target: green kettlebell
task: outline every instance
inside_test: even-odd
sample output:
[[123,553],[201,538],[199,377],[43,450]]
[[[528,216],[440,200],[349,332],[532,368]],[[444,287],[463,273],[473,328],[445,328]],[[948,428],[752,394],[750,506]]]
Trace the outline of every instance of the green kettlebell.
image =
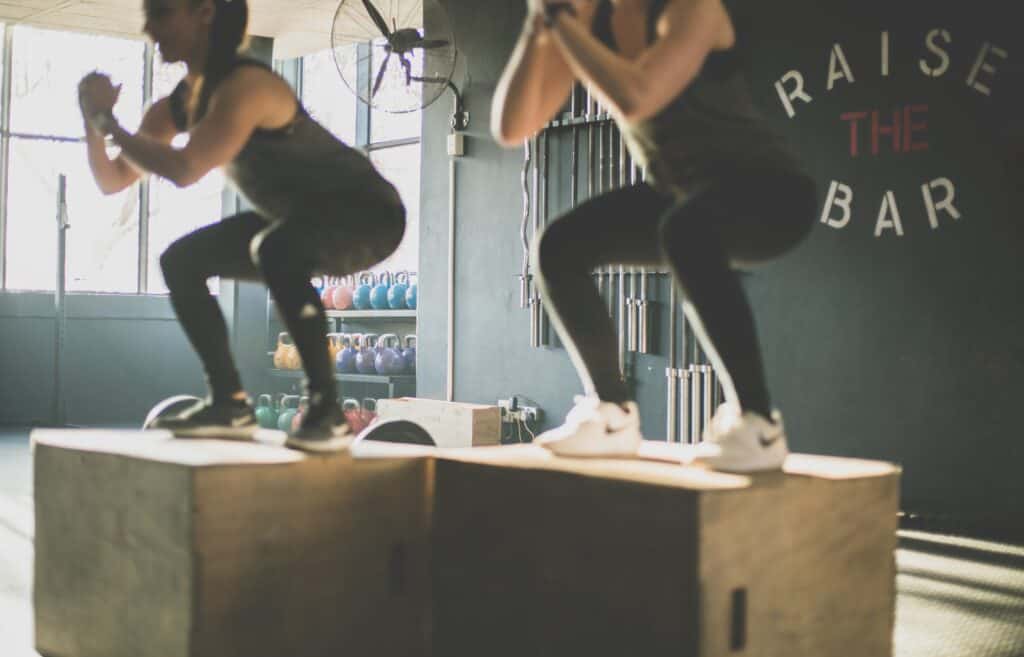
[[254,413],[260,427],[267,429],[272,429],[277,428],[278,412],[273,408],[272,397],[268,394],[263,394],[258,397],[258,401]]
[[277,424],[278,429],[286,432],[290,430],[292,422],[298,410],[298,404],[300,397],[296,395],[290,395],[283,398],[281,404],[282,409],[278,417]]

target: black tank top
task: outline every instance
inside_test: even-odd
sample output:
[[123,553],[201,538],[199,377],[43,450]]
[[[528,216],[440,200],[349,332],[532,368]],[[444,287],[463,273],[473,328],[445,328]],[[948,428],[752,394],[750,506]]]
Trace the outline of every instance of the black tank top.
[[[733,21],[737,35],[737,43],[731,50],[709,52],[699,74],[684,91],[655,116],[632,124],[620,122],[620,128],[631,154],[647,171],[647,179],[654,187],[678,196],[685,196],[692,185],[737,169],[800,170],[798,160],[780,136],[773,132],[754,105],[746,80],[746,26],[740,11],[745,0],[722,0]],[[611,26],[613,7],[610,0],[600,0],[595,15],[593,29],[595,36],[612,50],[617,50]],[[668,0],[651,0],[647,18],[648,44],[657,40],[656,25]]]
[[[312,118],[299,101],[296,114],[287,125],[274,130],[256,129],[235,159],[224,167],[225,175],[257,210],[272,219],[301,219],[305,217],[323,218],[325,213],[336,213],[355,199],[402,204],[394,187],[380,175],[362,152],[345,144]],[[187,104],[189,89],[187,81],[182,79],[170,96],[170,108],[177,128],[184,133],[191,128]],[[234,66],[257,66],[269,71],[269,67],[257,60],[239,57]]]

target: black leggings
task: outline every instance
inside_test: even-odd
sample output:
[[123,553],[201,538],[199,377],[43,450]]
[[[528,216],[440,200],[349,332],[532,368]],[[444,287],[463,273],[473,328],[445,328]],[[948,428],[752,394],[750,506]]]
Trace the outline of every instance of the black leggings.
[[802,241],[815,223],[816,183],[801,174],[769,172],[735,172],[697,186],[682,202],[645,184],[623,188],[586,201],[551,223],[534,244],[532,257],[540,288],[552,321],[584,385],[585,392],[619,404],[630,397],[619,367],[615,329],[590,274],[596,267],[613,264],[649,267],[669,265],[684,296],[684,310],[703,348],[719,374],[727,401],[768,416],[770,403],[752,312],[735,268],[744,268],[776,258]]
[[214,401],[225,400],[243,389],[230,350],[225,321],[218,305],[206,286],[212,276],[266,282],[281,318],[295,342],[307,376],[310,394],[333,400],[337,394],[333,364],[329,359],[324,308],[309,278],[318,273],[341,276],[367,269],[390,255],[400,243],[405,227],[404,208],[375,206],[362,212],[346,207],[350,221],[329,222],[272,221],[255,212],[242,213],[197,230],[173,243],[162,255],[161,264],[171,301],[184,331],[202,361]]

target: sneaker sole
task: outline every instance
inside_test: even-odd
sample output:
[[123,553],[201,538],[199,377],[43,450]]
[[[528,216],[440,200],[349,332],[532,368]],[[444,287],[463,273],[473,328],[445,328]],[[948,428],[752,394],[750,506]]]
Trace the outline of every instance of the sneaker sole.
[[557,456],[575,458],[628,458],[636,456],[642,443],[642,438],[638,440],[633,439],[627,440],[604,439],[600,444],[592,443],[588,444],[580,442],[575,445],[565,444],[561,439],[545,440],[540,440],[536,443]]
[[343,451],[351,445],[353,439],[352,436],[333,437],[328,439],[316,440],[305,440],[289,436],[285,442],[285,446],[298,450],[316,453],[329,453]]
[[[697,455],[695,461],[719,472],[738,474],[750,474],[764,472],[777,472],[783,469],[788,454],[788,450],[780,454],[759,454],[753,457],[741,458],[733,457],[732,459],[722,456],[712,444],[702,443],[697,446]],[[702,454],[702,451],[711,452]],[[701,445],[706,445],[702,450]]]
[[226,427],[222,426],[206,427],[199,427],[192,429],[170,430],[176,438],[194,438],[217,439],[240,441],[252,441],[256,433],[260,428],[258,424],[241,427]]

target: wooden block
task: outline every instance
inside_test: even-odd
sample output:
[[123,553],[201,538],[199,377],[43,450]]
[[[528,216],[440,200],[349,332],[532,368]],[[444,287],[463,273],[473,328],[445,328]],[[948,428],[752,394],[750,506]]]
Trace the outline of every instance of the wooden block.
[[561,460],[533,446],[447,451],[437,463],[434,516],[434,654],[440,657],[498,656],[629,655],[687,657],[759,656],[816,657],[851,655],[882,657],[892,654],[899,468],[884,463],[795,455],[789,459],[784,473],[738,476],[678,465],[688,457],[683,448],[652,445],[641,460]]
[[427,458],[388,458],[386,445],[377,447],[377,458],[357,461],[347,454],[311,458],[277,445],[173,440],[161,434],[62,431],[34,432],[36,528],[35,602],[37,650],[45,657],[324,657],[342,654],[423,657],[428,640],[430,587],[428,530],[432,464]]
[[500,445],[501,432],[501,417],[499,408],[494,406],[413,398],[379,399],[377,410],[381,420],[403,419],[418,423],[430,433],[439,447],[446,448],[458,448]]

